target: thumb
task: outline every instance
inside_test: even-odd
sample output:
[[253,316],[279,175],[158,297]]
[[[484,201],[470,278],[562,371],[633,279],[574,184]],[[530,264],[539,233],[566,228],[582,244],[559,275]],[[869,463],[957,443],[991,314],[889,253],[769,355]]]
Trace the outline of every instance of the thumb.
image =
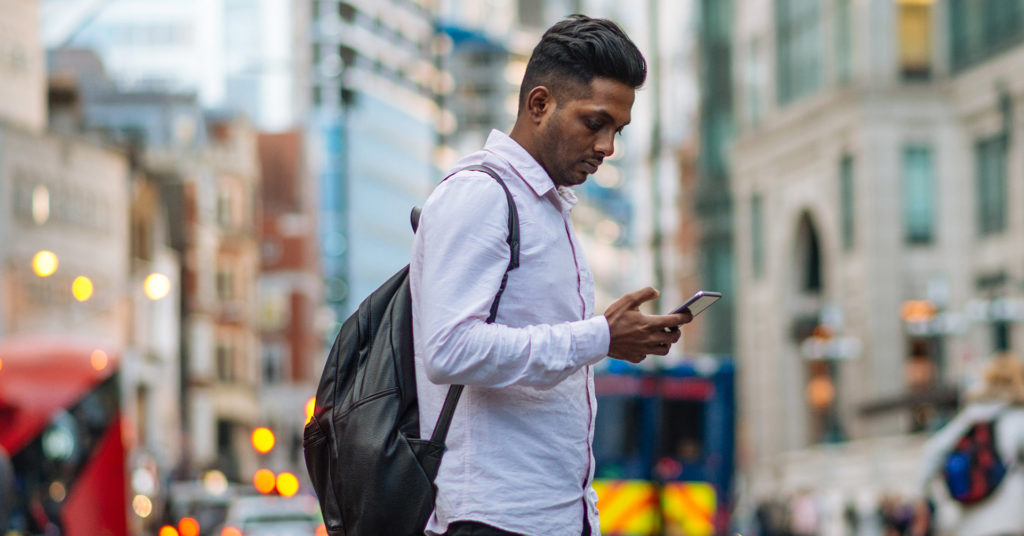
[[647,287],[627,294],[623,297],[629,304],[631,308],[636,309],[643,303],[650,301],[656,298],[660,295],[659,291],[651,287]]

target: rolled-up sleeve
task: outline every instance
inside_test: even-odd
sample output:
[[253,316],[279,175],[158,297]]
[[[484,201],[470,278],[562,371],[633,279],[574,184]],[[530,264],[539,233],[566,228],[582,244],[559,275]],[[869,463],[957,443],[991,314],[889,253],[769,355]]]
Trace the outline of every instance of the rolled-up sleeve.
[[[411,265],[415,331],[427,376],[434,383],[497,387],[511,385],[523,385],[543,389],[553,387],[580,367],[595,363],[607,354],[610,338],[607,322],[603,316],[556,324],[538,324],[518,327],[486,322],[492,303],[510,259],[510,249],[506,241],[508,233],[508,209],[503,189],[491,178],[479,172],[463,172],[440,184],[424,207]],[[502,300],[510,299],[507,291]]]

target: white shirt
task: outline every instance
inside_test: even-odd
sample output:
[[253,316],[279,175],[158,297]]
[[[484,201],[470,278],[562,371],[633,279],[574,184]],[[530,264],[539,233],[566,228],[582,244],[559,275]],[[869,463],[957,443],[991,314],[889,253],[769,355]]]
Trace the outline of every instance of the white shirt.
[[517,533],[543,536],[580,534],[585,507],[593,534],[599,534],[595,492],[591,486],[594,473],[592,446],[596,404],[591,366],[607,354],[611,338],[605,317],[593,316],[594,284],[568,215],[577,198],[568,188],[558,188],[537,161],[512,138],[493,130],[483,150],[461,159],[455,167],[483,163],[497,172],[511,191],[517,205],[520,228],[520,267],[511,271],[493,325],[485,322],[509,260],[507,199],[501,186],[484,172],[459,172],[440,184],[425,203],[413,248],[410,273],[421,437],[430,437],[450,384],[467,384],[453,418],[438,478],[435,510],[426,527],[429,533],[443,533],[452,521],[477,521]]
[[[1021,533],[1024,529],[1024,470],[1021,466],[1024,456],[1024,409],[999,403],[974,402],[968,405],[949,423],[935,434],[925,445],[919,482],[920,489],[926,494],[930,490],[933,477],[941,475],[942,464],[959,439],[973,423],[990,419],[999,414],[995,427],[996,447],[1002,460],[1010,468],[991,496],[973,505],[959,507],[959,514],[956,518],[953,534],[964,536],[997,536]],[[959,504],[950,499],[946,504],[954,506]],[[943,485],[933,489],[945,489]]]

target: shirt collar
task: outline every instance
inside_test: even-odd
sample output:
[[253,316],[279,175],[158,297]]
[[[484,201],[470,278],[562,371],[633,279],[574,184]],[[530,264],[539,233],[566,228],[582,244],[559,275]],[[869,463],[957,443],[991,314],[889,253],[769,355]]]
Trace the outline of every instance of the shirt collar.
[[506,134],[498,130],[492,130],[489,135],[485,144],[484,149],[496,154],[508,161],[515,172],[522,178],[538,197],[543,197],[555,188],[554,183],[546,171],[532,155],[516,141]]

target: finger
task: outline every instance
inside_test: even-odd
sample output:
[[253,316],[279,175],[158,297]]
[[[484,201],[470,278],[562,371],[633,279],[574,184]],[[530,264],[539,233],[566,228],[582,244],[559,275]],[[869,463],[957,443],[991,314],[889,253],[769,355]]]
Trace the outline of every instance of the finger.
[[648,348],[648,354],[655,355],[663,356],[667,355],[672,345],[665,343],[667,344],[660,344],[654,345]]
[[657,290],[651,287],[645,287],[645,288],[626,294],[623,298],[630,304],[631,308],[636,309],[643,303],[650,301],[658,297],[660,294]]
[[675,328],[691,321],[693,317],[686,313],[675,313],[677,314],[661,315],[647,315],[647,319],[650,323],[652,327],[663,328]]

